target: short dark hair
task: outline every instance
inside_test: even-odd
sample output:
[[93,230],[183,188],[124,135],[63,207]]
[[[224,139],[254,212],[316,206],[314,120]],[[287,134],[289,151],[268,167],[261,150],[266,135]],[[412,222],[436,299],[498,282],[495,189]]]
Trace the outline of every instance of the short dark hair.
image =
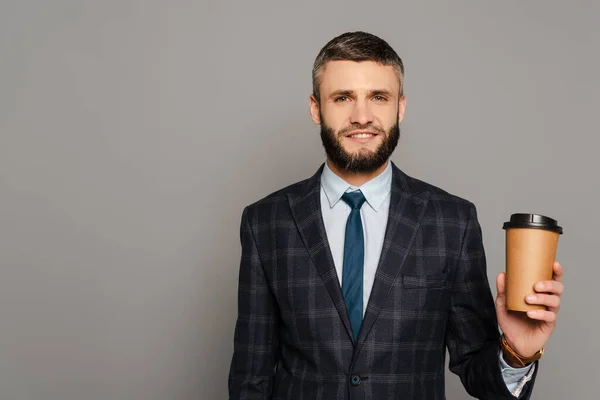
[[313,94],[318,102],[320,102],[319,86],[321,82],[321,74],[327,62],[341,60],[358,61],[374,61],[384,65],[388,65],[393,66],[398,76],[400,84],[400,98],[403,94],[404,68],[402,60],[391,46],[384,40],[372,34],[360,31],[343,33],[329,41],[320,51],[314,62],[312,74],[313,88]]

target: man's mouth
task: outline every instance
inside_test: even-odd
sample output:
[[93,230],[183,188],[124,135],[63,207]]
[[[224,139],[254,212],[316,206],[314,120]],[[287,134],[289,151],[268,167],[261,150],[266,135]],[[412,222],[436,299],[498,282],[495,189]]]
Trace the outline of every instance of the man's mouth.
[[357,134],[352,134],[348,136],[352,138],[356,138],[360,139],[363,138],[367,138],[375,136],[377,134],[369,133],[355,133]]
[[368,140],[373,138],[379,134],[377,132],[369,131],[354,131],[349,133],[344,137],[351,139],[361,141],[368,141]]

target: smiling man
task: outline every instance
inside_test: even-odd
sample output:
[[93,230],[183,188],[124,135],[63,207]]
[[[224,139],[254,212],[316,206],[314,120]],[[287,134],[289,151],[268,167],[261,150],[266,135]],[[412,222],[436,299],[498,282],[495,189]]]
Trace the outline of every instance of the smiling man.
[[545,305],[548,310],[516,315],[505,310],[505,274],[497,276],[498,295],[494,303],[487,277],[486,262],[475,205],[404,173],[389,160],[398,142],[406,105],[403,89],[404,69],[401,59],[384,40],[364,32],[350,32],[334,38],[320,51],[313,66],[313,93],[310,97],[310,116],[319,125],[327,159],[312,177],[278,191],[243,209],[240,235],[242,248],[239,281],[238,312],[229,382],[229,399],[369,399],[444,399],[445,357],[448,349],[451,371],[458,374],[468,394],[481,399],[530,398],[544,345],[554,330],[563,290],[561,266],[555,261],[553,280],[540,283],[539,294],[527,302]]
[[[362,62],[343,60],[332,60],[325,66],[318,62],[313,77],[316,87],[310,99],[311,106],[310,110],[313,121],[321,126],[321,138],[330,162],[329,166],[338,175],[354,175],[353,180],[358,184],[365,182],[381,173],[399,140],[399,124],[404,115],[405,97],[401,94],[400,73],[390,66],[384,67],[376,62],[367,60]],[[323,116],[327,114],[327,122]],[[322,79],[325,74],[328,79]]]

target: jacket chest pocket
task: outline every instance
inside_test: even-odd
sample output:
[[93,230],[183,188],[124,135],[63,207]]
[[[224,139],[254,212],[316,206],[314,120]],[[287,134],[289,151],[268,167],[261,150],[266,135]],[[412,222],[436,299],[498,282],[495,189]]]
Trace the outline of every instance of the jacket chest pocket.
[[401,284],[403,289],[444,289],[447,284],[447,278],[445,274],[443,275],[437,276],[422,275],[418,276],[408,275],[401,275]]
[[396,288],[399,292],[400,305],[398,305],[403,312],[412,311],[420,312],[420,315],[415,315],[416,318],[425,317],[435,317],[445,315],[448,308],[449,294],[449,288],[446,275],[437,275],[433,276],[427,275],[401,275],[401,282]]
[[[432,344],[443,343],[445,332],[446,321],[448,316],[451,287],[446,274],[432,275],[404,275],[400,274],[392,288],[384,306],[379,315],[379,323],[393,328],[380,331],[380,335],[387,335],[383,340],[396,341],[400,342],[407,341],[415,344],[415,351],[426,348],[430,348]],[[421,356],[412,354],[408,358]]]

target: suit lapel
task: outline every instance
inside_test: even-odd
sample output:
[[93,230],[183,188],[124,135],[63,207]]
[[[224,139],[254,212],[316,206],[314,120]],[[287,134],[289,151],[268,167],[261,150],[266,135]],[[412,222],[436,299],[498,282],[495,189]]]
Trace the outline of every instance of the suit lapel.
[[393,175],[389,213],[382,250],[371,293],[359,335],[358,344],[356,351],[358,352],[379,314],[391,289],[395,282],[411,248],[418,230],[429,199],[429,192],[416,193],[412,191],[403,172],[393,164]]
[[307,180],[304,194],[300,195],[288,194],[288,199],[292,215],[304,243],[342,321],[350,337],[353,337],[351,326],[344,300],[327,237],[323,220],[320,201],[320,179],[323,168],[323,164],[316,174]]

